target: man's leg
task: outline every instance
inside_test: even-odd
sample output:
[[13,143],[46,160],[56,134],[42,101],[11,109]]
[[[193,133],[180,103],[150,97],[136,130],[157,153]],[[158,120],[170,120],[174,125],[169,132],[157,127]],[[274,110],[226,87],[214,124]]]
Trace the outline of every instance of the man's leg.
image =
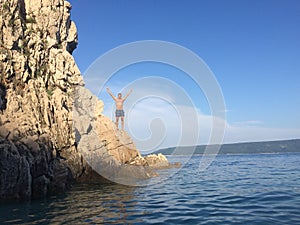
[[118,129],[119,117],[116,117],[116,127],[118,131]]
[[124,130],[124,117],[122,115],[121,120],[122,126],[122,130]]

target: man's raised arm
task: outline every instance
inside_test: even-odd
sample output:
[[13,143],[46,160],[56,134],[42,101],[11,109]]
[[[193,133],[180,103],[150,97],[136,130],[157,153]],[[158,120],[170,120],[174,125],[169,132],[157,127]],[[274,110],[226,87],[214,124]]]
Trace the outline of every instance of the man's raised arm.
[[112,93],[108,87],[106,89],[109,95],[115,100],[116,100],[116,98]]
[[124,98],[124,100],[126,100],[128,96],[132,93],[133,90],[131,89],[126,95]]

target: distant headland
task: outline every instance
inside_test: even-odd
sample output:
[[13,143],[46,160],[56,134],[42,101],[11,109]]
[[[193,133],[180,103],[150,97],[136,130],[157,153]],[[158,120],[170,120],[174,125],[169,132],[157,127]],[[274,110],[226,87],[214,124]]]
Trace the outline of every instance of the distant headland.
[[[271,153],[291,153],[300,152],[300,139],[295,139],[291,140],[282,140],[274,141],[252,142],[239,143],[225,144],[221,145],[220,149],[219,154],[259,154],[266,153],[264,154]],[[172,147],[156,151],[155,153],[161,153],[167,155],[183,155],[190,154],[192,148],[194,147],[193,154],[204,154],[207,145],[200,145],[196,146],[192,146]]]

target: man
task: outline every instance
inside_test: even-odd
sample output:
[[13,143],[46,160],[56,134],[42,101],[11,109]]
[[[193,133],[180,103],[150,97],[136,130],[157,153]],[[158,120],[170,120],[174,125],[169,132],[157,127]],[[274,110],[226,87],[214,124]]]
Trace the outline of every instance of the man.
[[132,89],[130,90],[124,98],[122,98],[122,94],[120,93],[118,93],[117,97],[114,96],[108,87],[107,86],[107,91],[112,98],[114,99],[116,106],[116,110],[115,114],[116,118],[116,126],[118,130],[119,117],[120,119],[121,117],[122,129],[123,131],[124,129],[124,116],[125,116],[123,108],[123,104],[124,102],[127,98],[132,92]]

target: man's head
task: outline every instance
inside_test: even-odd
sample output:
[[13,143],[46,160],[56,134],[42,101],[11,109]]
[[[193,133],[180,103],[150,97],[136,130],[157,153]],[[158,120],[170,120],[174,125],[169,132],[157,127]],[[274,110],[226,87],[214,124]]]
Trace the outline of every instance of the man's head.
[[121,93],[117,93],[119,94],[117,95],[120,100],[122,98],[122,94]]

